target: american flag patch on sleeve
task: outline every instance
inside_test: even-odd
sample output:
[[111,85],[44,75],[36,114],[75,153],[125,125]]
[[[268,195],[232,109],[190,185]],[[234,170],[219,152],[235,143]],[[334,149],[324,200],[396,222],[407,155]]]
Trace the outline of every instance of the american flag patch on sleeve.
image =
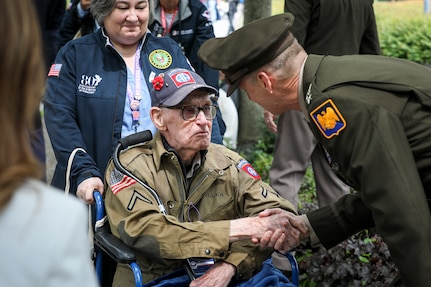
[[62,67],[62,64],[52,64],[48,73],[48,77],[51,76],[53,76],[58,77]]
[[125,175],[118,171],[119,170],[114,169],[111,173],[110,179],[111,189],[114,195],[118,194],[121,190],[134,184],[138,182],[137,181]]

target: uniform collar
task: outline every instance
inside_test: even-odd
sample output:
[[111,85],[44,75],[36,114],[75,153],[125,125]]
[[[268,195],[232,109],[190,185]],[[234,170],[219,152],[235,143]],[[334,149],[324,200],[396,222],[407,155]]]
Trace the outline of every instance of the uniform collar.
[[299,103],[301,110],[305,116],[307,122],[310,122],[310,120],[307,109],[306,109],[304,96],[303,85],[304,85],[303,80],[303,74],[305,65],[305,61],[306,63],[308,56],[304,61],[301,67],[301,69],[299,77],[299,84],[300,82],[298,89],[298,97]]
[[309,112],[308,111],[308,107],[313,99],[313,95],[312,93],[313,87],[316,88],[315,80],[317,71],[322,60],[324,56],[316,55],[309,55],[304,62],[301,70],[300,79],[301,79],[298,93],[299,101],[300,106],[302,111],[305,115],[306,121],[310,122]]

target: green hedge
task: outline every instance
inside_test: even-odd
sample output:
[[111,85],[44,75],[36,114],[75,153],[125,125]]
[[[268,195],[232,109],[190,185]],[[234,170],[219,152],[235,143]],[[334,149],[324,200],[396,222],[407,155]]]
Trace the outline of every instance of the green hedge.
[[389,17],[382,19],[377,18],[379,35],[382,54],[387,56],[407,59],[418,63],[425,64],[431,63],[431,18],[421,15],[414,18],[402,19]]

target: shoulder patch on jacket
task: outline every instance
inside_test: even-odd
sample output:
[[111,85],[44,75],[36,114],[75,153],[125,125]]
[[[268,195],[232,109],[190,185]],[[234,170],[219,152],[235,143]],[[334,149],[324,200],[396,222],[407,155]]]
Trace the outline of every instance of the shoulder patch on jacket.
[[346,122],[344,118],[336,106],[334,102],[330,99],[328,99],[311,112],[310,115],[313,120],[318,128],[325,138],[329,139],[333,137],[338,135],[342,130],[346,128]]
[[244,159],[243,159],[241,160],[240,160],[237,166],[238,169],[242,170],[251,176],[255,179],[259,179],[261,178],[260,176],[254,169],[249,162]]
[[110,181],[111,189],[114,195],[115,195],[125,188],[134,184],[137,182],[136,180],[123,174],[122,173],[115,169],[111,172],[110,179]]
[[62,67],[62,64],[54,64],[56,63],[52,64],[48,73],[48,77],[59,77],[60,72]]

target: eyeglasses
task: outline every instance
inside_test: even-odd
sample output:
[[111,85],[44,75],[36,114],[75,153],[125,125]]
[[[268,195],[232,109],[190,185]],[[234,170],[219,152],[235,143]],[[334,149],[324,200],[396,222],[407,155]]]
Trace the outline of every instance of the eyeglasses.
[[211,120],[215,118],[216,116],[217,106],[213,105],[205,105],[201,107],[190,105],[185,105],[183,106],[175,106],[171,107],[161,106],[161,108],[178,109],[182,110],[181,111],[182,117],[185,121],[192,121],[196,119],[200,112],[201,111],[203,112],[205,117],[207,120]]

